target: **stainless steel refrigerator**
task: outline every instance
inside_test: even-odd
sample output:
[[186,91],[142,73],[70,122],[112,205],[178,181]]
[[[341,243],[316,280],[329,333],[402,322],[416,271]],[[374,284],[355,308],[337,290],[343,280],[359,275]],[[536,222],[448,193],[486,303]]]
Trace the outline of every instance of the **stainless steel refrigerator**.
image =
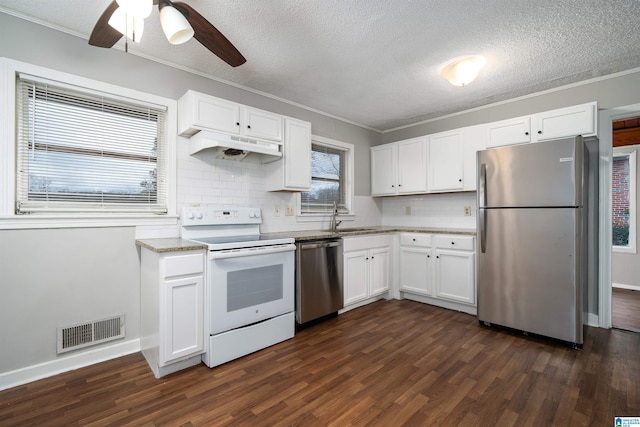
[[489,325],[497,325],[564,341],[579,347],[583,344],[583,311],[586,303],[584,291],[597,282],[597,139],[584,140],[579,137],[482,150],[477,155],[478,184],[477,201],[477,216],[479,236],[477,240],[478,316],[480,322]]

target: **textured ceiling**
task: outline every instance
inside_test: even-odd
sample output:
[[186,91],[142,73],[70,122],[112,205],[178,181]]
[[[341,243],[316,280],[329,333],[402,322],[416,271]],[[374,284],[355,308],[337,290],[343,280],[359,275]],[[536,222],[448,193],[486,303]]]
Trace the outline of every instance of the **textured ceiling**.
[[[146,21],[141,44],[129,44],[129,51],[170,63],[309,107],[367,127],[383,131],[479,106],[607,74],[640,67],[640,0],[258,0],[183,0],[197,10],[230,39],[248,61],[238,68],[231,68],[193,40],[178,46],[169,45],[161,32],[157,8]],[[0,0],[0,10],[53,26],[87,38],[97,20],[111,0]],[[450,58],[469,54],[481,54],[487,58],[487,64],[475,82],[465,87],[452,87],[438,75],[438,70]],[[124,49],[120,43],[113,48]]]

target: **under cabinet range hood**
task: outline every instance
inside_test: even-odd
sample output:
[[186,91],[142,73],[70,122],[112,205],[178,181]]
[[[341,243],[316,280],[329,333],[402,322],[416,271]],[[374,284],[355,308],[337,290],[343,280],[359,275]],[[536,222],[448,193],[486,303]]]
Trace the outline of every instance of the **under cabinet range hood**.
[[200,131],[189,138],[189,151],[191,155],[204,150],[214,150],[216,158],[222,159],[241,160],[249,154],[254,153],[261,155],[263,164],[280,159],[282,155],[280,148],[280,143],[276,142],[260,140],[208,131]]

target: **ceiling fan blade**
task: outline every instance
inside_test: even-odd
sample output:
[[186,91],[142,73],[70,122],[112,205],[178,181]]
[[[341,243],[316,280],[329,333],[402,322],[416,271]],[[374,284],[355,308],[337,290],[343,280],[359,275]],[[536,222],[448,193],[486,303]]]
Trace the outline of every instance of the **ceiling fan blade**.
[[118,7],[118,3],[114,0],[105,10],[98,20],[89,38],[89,44],[98,47],[110,48],[122,37],[121,33],[110,26],[108,22],[112,15]]
[[233,67],[237,67],[247,61],[243,56],[227,38],[200,14],[188,5],[182,2],[172,2],[173,6],[183,14],[192,27],[195,33],[194,38],[209,50]]

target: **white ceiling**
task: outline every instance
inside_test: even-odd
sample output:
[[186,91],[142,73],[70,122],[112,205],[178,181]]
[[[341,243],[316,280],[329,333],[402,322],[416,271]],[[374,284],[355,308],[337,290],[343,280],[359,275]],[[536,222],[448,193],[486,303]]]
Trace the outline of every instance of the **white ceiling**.
[[[129,51],[153,58],[318,110],[373,129],[383,131],[483,105],[633,68],[640,67],[640,0],[183,0],[202,14],[232,42],[248,61],[238,68],[229,67],[194,40],[178,46],[169,45],[161,31],[157,8],[147,20],[141,44],[129,44]],[[0,10],[40,22],[88,39],[94,24],[111,0],[0,0]],[[487,58],[487,64],[475,82],[465,87],[452,87],[438,75],[438,70],[448,59],[468,54],[481,54]],[[120,41],[114,48],[124,49]]]

